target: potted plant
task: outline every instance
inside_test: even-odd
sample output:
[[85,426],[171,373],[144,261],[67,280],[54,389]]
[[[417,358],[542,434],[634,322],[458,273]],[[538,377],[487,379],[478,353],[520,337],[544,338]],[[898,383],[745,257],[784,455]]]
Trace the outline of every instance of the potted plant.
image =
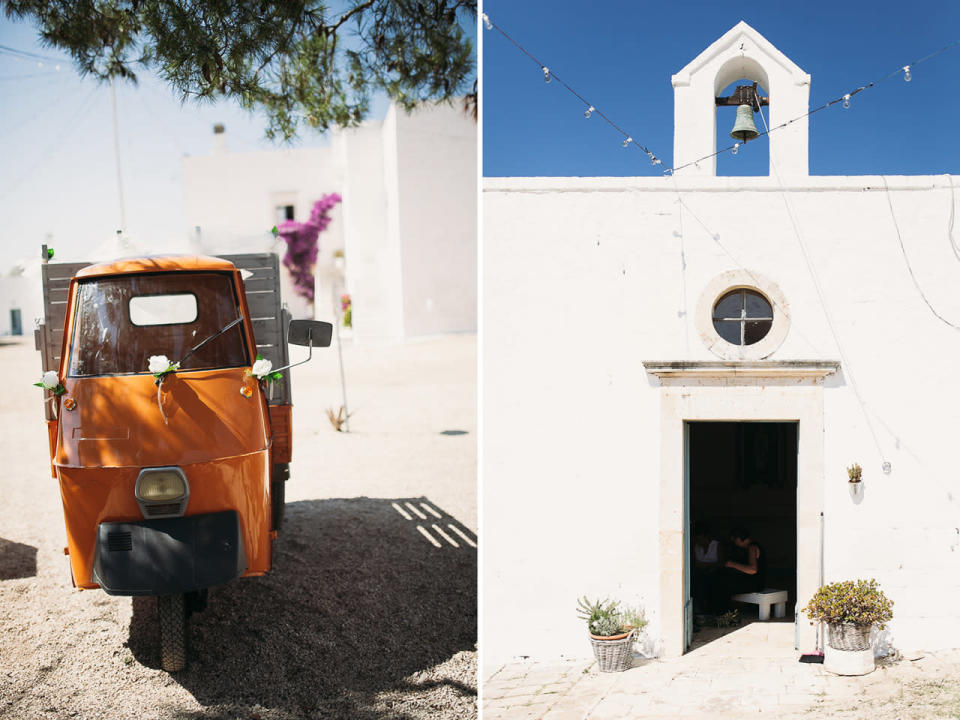
[[643,609],[638,606],[628,606],[612,600],[603,600],[591,601],[585,596],[578,601],[577,616],[586,621],[593,650],[600,672],[614,672],[626,670],[630,665],[632,657],[632,647],[638,633],[648,624]]
[[862,469],[858,463],[855,463],[847,468],[848,478],[848,487],[852,498],[857,502],[863,487],[861,483]]
[[824,661],[825,668],[838,674],[857,675],[869,673],[876,667],[870,641],[870,631],[875,624],[881,631],[891,619],[893,602],[886,597],[874,579],[841,581],[822,586],[803,610],[811,619],[826,623],[829,629],[829,636]]

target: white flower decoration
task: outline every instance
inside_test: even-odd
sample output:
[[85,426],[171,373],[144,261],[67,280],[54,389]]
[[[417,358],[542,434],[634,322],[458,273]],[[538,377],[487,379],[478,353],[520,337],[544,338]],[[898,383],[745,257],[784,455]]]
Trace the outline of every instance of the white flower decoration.
[[55,390],[60,383],[57,371],[50,370],[43,374],[42,382],[43,387],[48,390]]
[[262,379],[272,371],[272,362],[266,359],[262,358],[257,360],[256,360],[252,367],[251,372],[258,380]]
[[164,355],[156,355],[149,358],[148,364],[149,372],[155,375],[179,368],[179,363],[171,363],[169,359]]

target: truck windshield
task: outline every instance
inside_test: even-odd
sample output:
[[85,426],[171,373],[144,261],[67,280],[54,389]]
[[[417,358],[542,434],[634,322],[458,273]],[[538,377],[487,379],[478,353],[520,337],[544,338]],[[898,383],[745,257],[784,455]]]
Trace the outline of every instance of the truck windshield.
[[[79,282],[73,335],[70,350],[69,375],[75,377],[122,374],[147,373],[150,356],[164,355],[172,362],[182,361],[193,347],[239,317],[239,308],[231,276],[227,273],[177,272],[94,278]],[[246,366],[250,364],[243,325],[239,323],[190,354],[182,363],[180,370],[194,370]]]

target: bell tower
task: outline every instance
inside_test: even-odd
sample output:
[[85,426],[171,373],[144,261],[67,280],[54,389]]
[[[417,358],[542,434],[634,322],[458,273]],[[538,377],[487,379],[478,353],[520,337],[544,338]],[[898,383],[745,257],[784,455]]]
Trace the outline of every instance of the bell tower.
[[[674,166],[680,166],[711,154],[717,150],[717,99],[728,85],[742,79],[758,84],[767,94],[770,104],[762,108],[770,128],[798,118],[787,126],[751,142],[769,142],[770,175],[775,169],[783,179],[805,177],[809,174],[808,153],[808,123],[810,75],[806,73],[745,22],[741,21],[707,48],[673,77],[675,115],[674,138]],[[685,176],[716,176],[716,156],[677,172]],[[729,125],[733,128],[735,113],[722,112],[721,118],[729,117]],[[765,130],[759,114],[754,114],[754,120],[759,131]]]

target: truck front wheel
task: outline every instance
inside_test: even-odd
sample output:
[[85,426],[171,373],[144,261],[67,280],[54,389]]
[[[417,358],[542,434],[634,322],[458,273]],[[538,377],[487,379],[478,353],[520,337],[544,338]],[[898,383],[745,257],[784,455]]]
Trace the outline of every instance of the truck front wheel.
[[170,595],[157,596],[157,603],[160,635],[161,665],[163,670],[170,672],[181,671],[186,665],[186,645],[187,619],[185,594]]

